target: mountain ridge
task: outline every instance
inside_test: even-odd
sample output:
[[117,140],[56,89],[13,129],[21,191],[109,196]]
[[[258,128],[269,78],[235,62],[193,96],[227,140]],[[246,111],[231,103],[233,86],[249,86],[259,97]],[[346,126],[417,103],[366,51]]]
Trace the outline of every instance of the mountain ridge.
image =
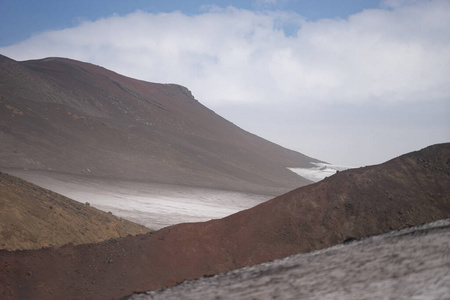
[[[0,294],[5,299],[13,299],[17,297],[39,299],[84,298],[111,299],[131,294],[175,285],[186,280],[207,276],[292,255],[325,248],[337,244],[395,230],[448,218],[450,217],[450,143],[431,146],[399,157],[379,165],[342,171],[317,183],[299,188],[256,206],[221,219],[200,223],[188,223],[175,225],[138,237],[128,237],[106,243],[76,246],[68,245],[61,248],[16,253],[0,251],[3,263],[0,267],[0,279],[6,284],[0,288]],[[93,272],[91,266],[95,266],[97,271]]]
[[207,276],[191,281],[186,281],[173,287],[132,295],[121,300],[153,300],[162,299],[167,300],[190,299],[238,299],[242,300],[259,299],[367,299],[412,299],[416,298],[437,299],[445,299],[450,294],[448,256],[450,245],[450,218],[370,237],[358,241],[348,242],[312,252],[294,255],[212,276]]
[[289,171],[286,167],[306,167],[317,160],[267,141],[243,130],[198,102],[187,88],[174,84],[157,84],[129,78],[95,65],[62,58],[52,58],[19,62],[0,56],[1,91],[0,106],[0,139],[2,143],[0,150],[0,167],[38,169],[70,173],[153,181],[157,182],[216,188],[243,190],[274,195],[312,182]]

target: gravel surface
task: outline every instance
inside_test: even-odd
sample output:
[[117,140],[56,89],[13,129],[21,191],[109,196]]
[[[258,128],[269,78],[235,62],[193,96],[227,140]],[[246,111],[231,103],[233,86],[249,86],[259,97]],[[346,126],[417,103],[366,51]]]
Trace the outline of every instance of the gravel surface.
[[322,250],[290,257],[210,277],[206,277],[193,281],[187,281],[175,287],[142,294],[136,294],[126,299],[132,300],[161,299],[323,299],[450,299],[450,218],[441,221],[373,237],[352,243],[339,245]]

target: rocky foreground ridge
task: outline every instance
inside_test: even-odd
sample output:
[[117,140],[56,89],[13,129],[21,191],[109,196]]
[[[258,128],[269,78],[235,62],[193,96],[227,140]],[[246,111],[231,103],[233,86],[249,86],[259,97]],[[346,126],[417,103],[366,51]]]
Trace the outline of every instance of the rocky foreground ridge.
[[450,250],[450,218],[368,238],[355,242],[341,244],[328,248],[304,254],[300,254],[269,262],[187,282],[171,288],[137,294],[122,299],[125,300],[194,300],[198,299],[207,300],[231,299],[248,300],[258,299],[309,300],[358,299],[374,300],[383,299],[447,299],[450,294],[450,261],[448,257]]
[[380,165],[343,171],[320,182],[297,189],[257,206],[222,219],[202,223],[182,224],[172,226],[144,235],[107,241],[103,243],[25,251],[0,251],[0,293],[1,299],[106,299],[117,298],[137,292],[173,286],[186,280],[219,273],[291,255],[321,249],[345,242],[450,217],[450,143],[431,146],[399,157]]

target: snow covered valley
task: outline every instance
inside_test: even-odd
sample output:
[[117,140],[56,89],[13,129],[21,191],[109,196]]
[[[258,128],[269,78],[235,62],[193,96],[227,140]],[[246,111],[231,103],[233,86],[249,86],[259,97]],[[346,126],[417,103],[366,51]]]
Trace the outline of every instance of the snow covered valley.
[[[131,181],[126,181],[80,176],[50,172],[15,169],[4,169],[3,171],[58,193],[82,203],[88,203],[94,207],[104,211],[145,226],[153,230],[180,223],[193,222],[199,222],[222,218],[242,210],[248,209],[272,198],[271,196],[213,189]],[[312,181],[316,182],[334,174],[338,171],[348,169],[347,167],[323,163],[313,163],[317,167],[309,168],[288,168],[293,172]]]
[[153,230],[180,223],[191,222],[199,222],[222,218],[242,210],[250,208],[270,199],[270,196],[211,189],[179,186],[163,184],[136,182],[94,178],[48,172],[4,169],[4,172],[11,174],[85,204],[87,202],[92,206],[106,212],[110,212],[117,216],[143,225]]

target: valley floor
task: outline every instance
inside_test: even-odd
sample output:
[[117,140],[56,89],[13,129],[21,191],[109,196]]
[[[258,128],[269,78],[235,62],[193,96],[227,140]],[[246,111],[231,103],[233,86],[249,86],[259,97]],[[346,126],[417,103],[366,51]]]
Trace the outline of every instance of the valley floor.
[[273,197],[268,196],[229,191],[151,183],[123,181],[62,174],[51,172],[4,169],[2,171],[21,178],[35,184],[58,193],[82,203],[88,202],[92,206],[104,211],[145,226],[153,230],[157,230],[175,224],[189,222],[199,222],[222,218],[242,210],[250,208]]

